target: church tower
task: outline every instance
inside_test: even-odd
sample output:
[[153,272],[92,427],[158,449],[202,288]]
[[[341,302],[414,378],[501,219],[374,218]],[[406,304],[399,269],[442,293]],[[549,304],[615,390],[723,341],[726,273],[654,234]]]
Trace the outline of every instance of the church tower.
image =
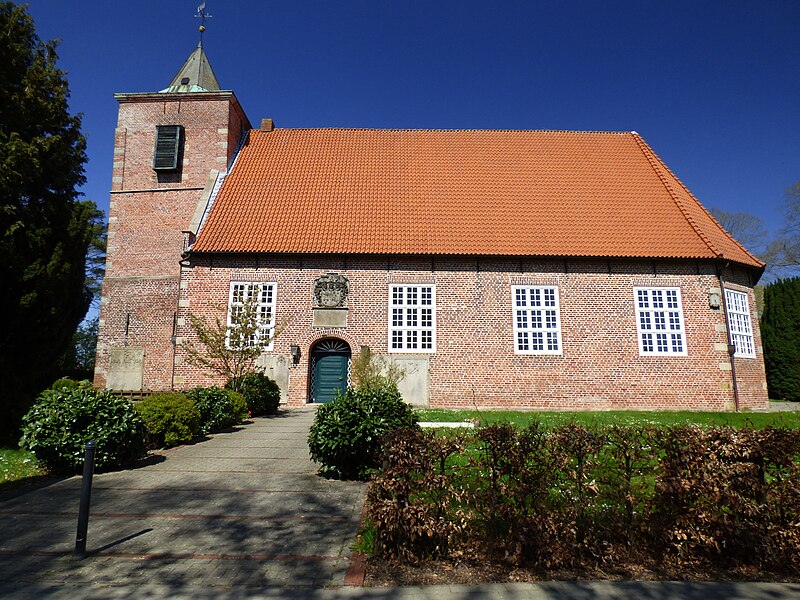
[[169,390],[174,385],[175,339],[181,275],[181,255],[199,226],[199,218],[217,183],[229,168],[240,141],[251,126],[233,92],[221,89],[200,42],[166,88],[158,92],[114,94],[119,104],[118,122],[115,132],[113,172],[109,216],[107,260],[102,292],[95,378],[95,386],[119,390]]

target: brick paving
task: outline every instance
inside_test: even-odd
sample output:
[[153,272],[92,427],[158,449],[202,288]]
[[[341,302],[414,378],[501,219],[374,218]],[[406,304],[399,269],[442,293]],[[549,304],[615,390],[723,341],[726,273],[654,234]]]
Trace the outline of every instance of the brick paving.
[[363,483],[326,480],[316,475],[316,466],[309,460],[306,439],[314,414],[314,408],[290,408],[273,417],[256,418],[230,432],[216,434],[199,443],[159,452],[144,466],[124,471],[94,474],[86,560],[73,560],[81,482],[80,477],[67,478],[27,492],[0,496],[0,595],[29,586],[46,586],[75,591],[86,586],[197,586],[214,589],[282,587],[305,589],[342,586],[351,555],[349,547],[355,536],[365,491]]

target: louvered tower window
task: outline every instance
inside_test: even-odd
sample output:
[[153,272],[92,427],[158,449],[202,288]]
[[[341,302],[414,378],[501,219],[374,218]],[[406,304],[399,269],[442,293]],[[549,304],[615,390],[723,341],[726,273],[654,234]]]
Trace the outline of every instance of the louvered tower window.
[[179,125],[161,125],[156,127],[156,137],[153,164],[153,169],[159,171],[174,171],[178,169],[181,144],[183,137],[183,127]]

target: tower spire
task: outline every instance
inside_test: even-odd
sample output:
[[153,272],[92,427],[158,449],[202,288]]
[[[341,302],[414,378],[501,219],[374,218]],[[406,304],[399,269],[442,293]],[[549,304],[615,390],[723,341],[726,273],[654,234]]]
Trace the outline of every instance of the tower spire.
[[206,13],[206,2],[204,1],[198,6],[195,17],[201,19],[201,24],[198,29],[200,37],[197,48],[191,53],[181,68],[173,78],[169,86],[160,92],[165,93],[219,91],[221,88],[204,51],[202,43],[205,29],[205,21],[213,16]]

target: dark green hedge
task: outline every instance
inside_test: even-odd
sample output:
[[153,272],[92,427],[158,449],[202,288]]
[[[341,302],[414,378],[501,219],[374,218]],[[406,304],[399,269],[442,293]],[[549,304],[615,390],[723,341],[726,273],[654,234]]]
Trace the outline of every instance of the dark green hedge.
[[800,400],[800,277],[775,281],[764,288],[764,308],[761,320],[761,330],[768,387],[770,398],[796,401]]
[[257,416],[273,414],[277,412],[280,400],[280,390],[277,383],[262,373],[256,372],[247,374],[239,378],[229,380],[226,385],[226,389],[237,391],[243,395],[248,407],[251,416]]
[[247,406],[242,394],[217,387],[209,387],[207,388],[195,388],[185,393],[195,404],[201,416],[200,432],[204,434],[216,432],[229,428],[241,422],[247,415]]
[[151,395],[136,403],[135,407],[145,424],[152,445],[156,447],[170,447],[191,442],[194,437],[200,431],[201,415],[193,400],[179,392],[165,392]]

